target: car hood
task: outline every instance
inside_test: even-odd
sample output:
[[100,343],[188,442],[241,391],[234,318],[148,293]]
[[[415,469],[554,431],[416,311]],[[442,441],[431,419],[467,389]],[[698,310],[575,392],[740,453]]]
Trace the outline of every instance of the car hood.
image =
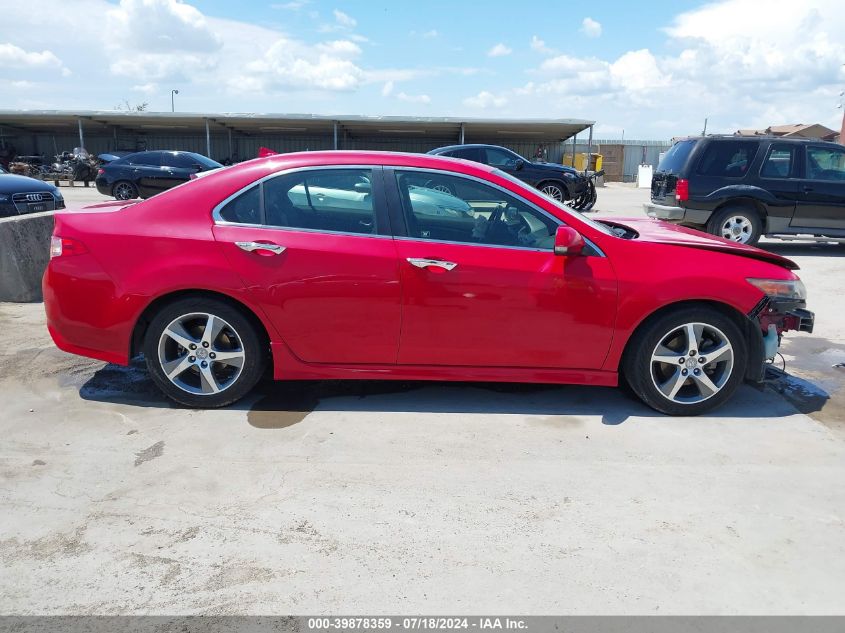
[[544,162],[531,162],[532,165],[537,168],[547,170],[552,170],[558,172],[565,172],[580,176],[583,174],[571,166],[554,163]]
[[0,193],[8,194],[32,192],[49,192],[53,193],[56,188],[52,185],[31,177],[12,174],[0,174]]
[[651,218],[637,218],[597,217],[596,219],[611,226],[615,225],[635,231],[639,235],[635,240],[639,242],[658,243],[714,251],[750,258],[775,264],[787,269],[795,270],[800,267],[792,260],[756,247],[740,244],[726,239]]

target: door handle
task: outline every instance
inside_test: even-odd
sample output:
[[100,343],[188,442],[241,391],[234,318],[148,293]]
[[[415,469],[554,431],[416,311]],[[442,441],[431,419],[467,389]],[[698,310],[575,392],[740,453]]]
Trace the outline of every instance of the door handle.
[[246,252],[250,252],[258,250],[266,250],[276,254],[280,254],[286,250],[286,247],[272,243],[256,242],[252,241],[250,242],[234,242],[235,245]]
[[412,265],[419,268],[424,269],[430,266],[443,268],[448,271],[454,269],[458,263],[446,261],[424,258],[407,258],[407,261]]

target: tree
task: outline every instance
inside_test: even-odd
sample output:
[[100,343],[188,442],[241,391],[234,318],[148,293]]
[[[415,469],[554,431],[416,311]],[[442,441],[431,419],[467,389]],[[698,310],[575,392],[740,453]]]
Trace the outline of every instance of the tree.
[[127,99],[123,99],[123,102],[119,104],[114,107],[115,110],[126,111],[136,111],[138,112],[147,111],[149,106],[148,102],[144,102],[132,105]]

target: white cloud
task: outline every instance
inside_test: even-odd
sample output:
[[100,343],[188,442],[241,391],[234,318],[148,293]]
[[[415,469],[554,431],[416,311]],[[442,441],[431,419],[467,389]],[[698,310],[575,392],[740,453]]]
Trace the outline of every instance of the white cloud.
[[177,0],[121,0],[119,5],[109,10],[106,15],[106,25],[112,49],[117,50],[129,49],[157,55],[169,55],[175,52],[196,52],[207,53],[220,49],[222,42],[222,37],[211,29],[204,15],[194,7]]
[[159,85],[153,82],[143,84],[135,85],[131,86],[133,91],[142,93],[146,95],[151,95],[156,93],[159,89]]
[[507,99],[502,96],[497,96],[487,91],[480,91],[477,95],[463,99],[463,104],[468,107],[481,109],[498,108],[502,107],[507,103]]
[[437,37],[439,35],[437,30],[433,29],[423,33],[422,36],[425,39],[433,39]]
[[541,39],[537,36],[533,35],[530,42],[530,48],[534,51],[541,54],[546,55],[552,55],[556,53],[554,49],[547,47],[545,41]]
[[383,85],[381,92],[382,96],[386,97],[391,95],[394,89],[394,81],[390,80]]
[[0,67],[4,67],[12,69],[56,69],[66,75],[70,73],[62,62],[54,53],[49,50],[44,50],[40,52],[34,51],[27,51],[11,43],[0,44]]
[[486,53],[490,57],[498,57],[510,55],[512,53],[512,49],[502,43],[497,43]]
[[596,38],[602,35],[602,25],[597,21],[587,16],[582,22],[582,25],[580,31],[588,37]]
[[293,0],[288,2],[271,4],[271,8],[281,10],[298,11],[308,4],[310,4],[311,0]]
[[431,103],[431,99],[429,95],[425,94],[411,95],[404,92],[399,92],[396,96],[400,101],[409,102],[409,103],[426,104],[426,105]]
[[337,9],[336,8],[333,12],[334,17],[337,24],[345,28],[352,29],[356,27],[357,21],[353,18],[347,14]]

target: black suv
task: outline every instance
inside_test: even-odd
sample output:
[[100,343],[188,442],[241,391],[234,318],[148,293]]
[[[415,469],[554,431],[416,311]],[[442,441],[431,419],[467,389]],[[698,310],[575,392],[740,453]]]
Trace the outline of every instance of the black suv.
[[662,158],[652,179],[651,202],[643,206],[649,216],[700,229],[742,243],[755,244],[762,235],[786,238],[804,236],[845,239],[845,147],[830,142],[772,137],[751,138],[734,136],[709,136],[684,139],[674,144]]
[[477,144],[464,144],[437,148],[428,152],[430,154],[465,159],[495,167],[538,189],[550,197],[561,202],[579,197],[586,193],[589,185],[586,176],[573,168],[559,164],[540,162],[530,162],[509,149],[500,146]]
[[198,153],[182,151],[145,151],[127,155],[107,163],[100,168],[95,181],[98,191],[103,194],[114,197],[119,200],[127,200],[139,197],[146,198],[189,180],[193,174],[222,167],[222,165]]

